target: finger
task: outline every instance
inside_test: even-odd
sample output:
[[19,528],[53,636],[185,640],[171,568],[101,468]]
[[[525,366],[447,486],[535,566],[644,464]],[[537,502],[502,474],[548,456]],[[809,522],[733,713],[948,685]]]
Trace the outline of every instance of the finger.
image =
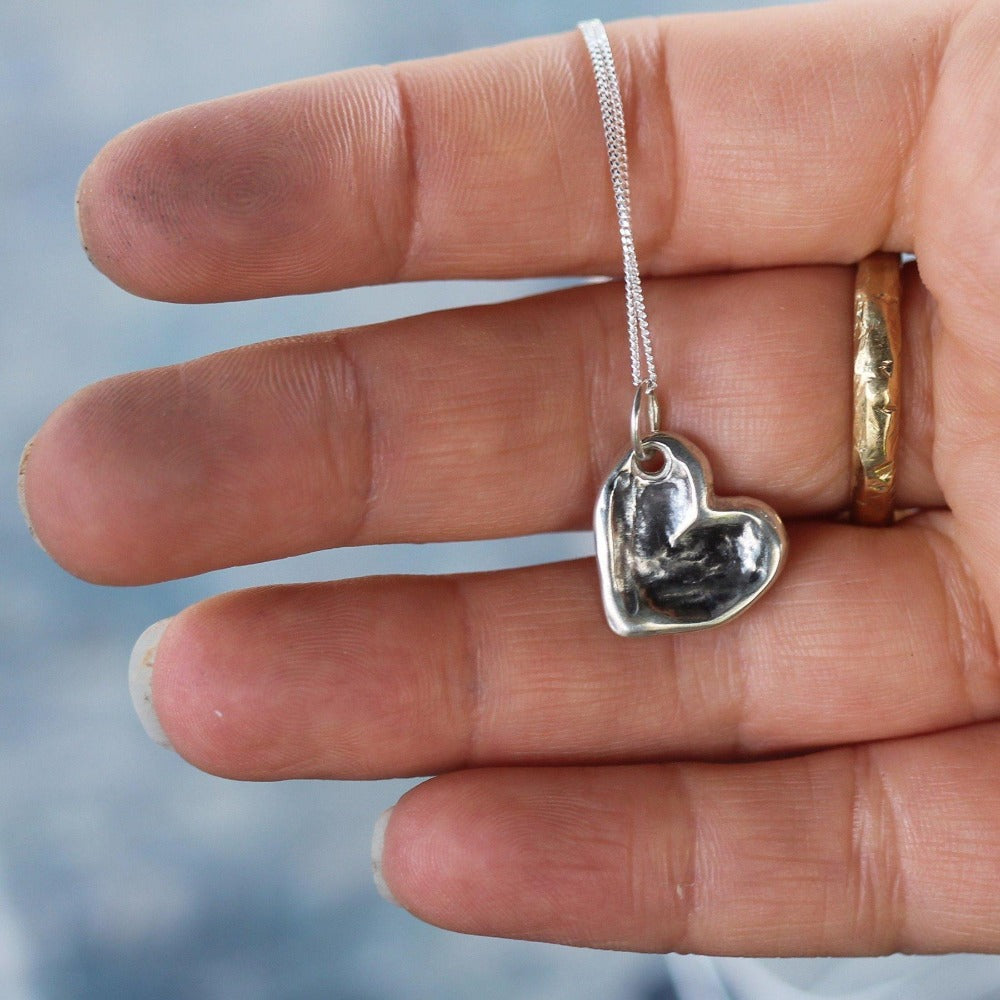
[[588,561],[483,575],[365,581],[237,592],[189,608],[170,624],[156,653],[151,696],[161,727],[180,754],[204,770],[240,779],[390,777],[500,764],[631,762],[683,757],[740,758],[927,731],[983,719],[1000,712],[1000,678],[988,623],[954,546],[942,533],[947,518],[938,515],[879,533],[845,526],[794,525],[789,565],[778,585],[759,606],[724,629],[642,641],[623,641],[609,631],[601,609],[595,567]]
[[1000,872],[1000,808],[994,776],[997,757],[995,725],[927,737],[830,751],[812,756],[748,765],[651,765],[627,768],[478,770],[437,778],[408,793],[389,815],[378,872],[397,901],[425,920],[458,931],[619,949],[753,955],[837,955],[996,950],[998,910],[995,888]]
[[[108,145],[85,174],[78,194],[84,245],[95,264],[125,288],[153,298],[202,301],[309,292],[366,283],[445,277],[617,272],[620,262],[596,92],[584,43],[575,32],[494,49],[384,68],[369,68],[291,83],[170,112],[129,130]],[[611,29],[624,92],[637,243],[643,268],[658,273],[856,260],[878,247],[912,248],[914,160],[949,26],[967,4],[897,0],[879,4],[839,3],[717,15],[622,22]]]
[[948,501],[962,527],[964,550],[981,581],[995,620],[1000,620],[1000,538],[995,515],[1000,495],[997,442],[1000,409],[1000,234],[997,193],[1000,188],[1000,153],[994,136],[1000,119],[1000,31],[995,4],[976,4],[953,31],[953,50],[942,73],[921,156],[923,180],[920,184],[918,246],[922,273],[940,305],[936,323],[934,360],[936,405],[935,464],[947,489]]
[[[624,365],[621,288],[607,284],[496,306],[421,317],[367,330],[267,344],[99,383],[65,404],[38,434],[25,469],[26,502],[36,531],[48,551],[71,571],[100,582],[139,583],[338,545],[501,536],[588,527],[598,487],[625,449],[631,390]],[[649,299],[672,339],[659,351],[669,390],[663,424],[703,441],[714,465],[718,492],[759,495],[790,516],[826,514],[843,508],[850,478],[851,272],[828,267],[666,281],[650,286]],[[915,279],[907,296],[906,402],[900,488],[903,504],[932,505],[941,500],[931,467],[931,418],[927,304]]]

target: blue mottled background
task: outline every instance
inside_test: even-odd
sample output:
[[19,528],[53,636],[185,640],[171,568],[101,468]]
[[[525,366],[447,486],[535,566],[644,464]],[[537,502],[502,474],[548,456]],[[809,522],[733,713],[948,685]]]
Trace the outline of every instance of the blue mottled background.
[[111,374],[157,365],[260,339],[369,322],[444,306],[525,294],[544,283],[438,283],[227,305],[189,307],[140,301],[113,286],[90,267],[79,247],[73,219],[75,182],[92,156],[115,132],[164,109],[282,80],[361,64],[430,55],[570,27],[583,16],[617,17],[701,8],[710,4],[609,0],[597,6],[564,0],[513,0],[504,4],[451,0],[176,0],[153,4],[126,0],[0,0],[0,458],[5,469],[0,518],[0,1000],[87,998],[337,1000],[500,998],[527,1000],[663,1000],[673,995],[659,959],[463,937],[423,925],[375,896],[367,853],[372,823],[406,788],[406,782],[238,784],[203,775],[147,741],[131,711],[124,675],[131,643],[146,625],[219,590],[265,583],[387,572],[427,572],[494,567],[580,554],[590,542],[577,536],[458,546],[391,547],[325,553],[145,588],[102,590],[59,571],[30,541],[16,508],[14,480],[20,449],[51,409],[80,386]]

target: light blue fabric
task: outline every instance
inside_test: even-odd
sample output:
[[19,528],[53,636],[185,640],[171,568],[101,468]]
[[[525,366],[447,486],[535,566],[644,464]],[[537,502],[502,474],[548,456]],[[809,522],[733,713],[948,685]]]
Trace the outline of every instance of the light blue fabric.
[[914,956],[897,955],[880,958],[843,959],[839,958],[791,959],[716,958],[696,955],[668,955],[667,964],[680,1000],[828,1000],[997,1000],[1000,996],[1000,956],[964,955]]
[[[85,586],[54,566],[32,544],[18,514],[13,479],[21,448],[51,409],[82,385],[117,372],[174,362],[247,342],[538,292],[544,284],[454,283],[400,286],[193,308],[136,300],[94,273],[79,247],[71,209],[77,178],[104,141],[137,120],[174,106],[295,77],[361,64],[411,58],[570,28],[580,19],[755,5],[759,0],[518,0],[504,4],[422,0],[377,4],[362,0],[173,0],[169,5],[117,0],[0,1],[0,256],[8,265],[0,271],[0,537],[4,559],[0,582],[0,1000],[227,998],[449,1000],[629,1000],[668,996],[659,956],[634,956],[451,935],[420,923],[377,898],[366,863],[371,824],[409,785],[294,783],[258,786],[214,780],[148,743],[129,704],[124,673],[132,640],[152,621],[224,589],[373,573],[451,572],[582,555],[579,540],[537,539],[466,546],[389,547],[358,552],[337,550],[145,588],[114,590]],[[821,998],[1000,999],[1000,962],[980,957],[796,963],[670,956],[680,1000]]]

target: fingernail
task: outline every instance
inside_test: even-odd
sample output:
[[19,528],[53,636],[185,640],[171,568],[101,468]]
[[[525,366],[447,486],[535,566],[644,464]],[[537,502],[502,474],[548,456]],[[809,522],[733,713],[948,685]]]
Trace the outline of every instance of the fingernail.
[[84,234],[81,216],[81,206],[83,195],[84,184],[89,170],[89,166],[81,176],[77,186],[74,198],[74,216],[80,244],[88,258],[92,261],[85,234]]
[[393,809],[389,808],[382,813],[378,819],[374,827],[371,849],[371,860],[374,883],[379,894],[386,900],[395,905],[400,905],[392,893],[383,875],[382,864],[386,829]]
[[155,743],[166,748],[172,748],[156,714],[152,696],[152,683],[155,660],[159,643],[171,620],[167,618],[153,624],[144,631],[134,645],[129,662],[129,688],[134,708],[143,727],[147,734]]
[[18,504],[30,534],[33,539],[45,553],[46,551],[40,541],[31,521],[26,500],[26,469],[29,456],[35,441],[34,436],[25,446],[19,461],[17,483],[17,490]]

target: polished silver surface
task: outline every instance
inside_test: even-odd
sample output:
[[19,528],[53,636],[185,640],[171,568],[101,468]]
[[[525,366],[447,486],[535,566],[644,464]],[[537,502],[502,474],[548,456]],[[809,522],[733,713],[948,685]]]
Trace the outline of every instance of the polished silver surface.
[[781,569],[787,544],[781,520],[766,504],[746,498],[715,498],[710,470],[704,455],[691,443],[674,435],[656,433],[642,440],[645,452],[658,451],[664,461],[655,472],[639,466],[631,449],[608,478],[600,494],[595,511],[595,535],[604,606],[610,627],[621,636],[687,631],[719,625],[742,613],[770,587]]

